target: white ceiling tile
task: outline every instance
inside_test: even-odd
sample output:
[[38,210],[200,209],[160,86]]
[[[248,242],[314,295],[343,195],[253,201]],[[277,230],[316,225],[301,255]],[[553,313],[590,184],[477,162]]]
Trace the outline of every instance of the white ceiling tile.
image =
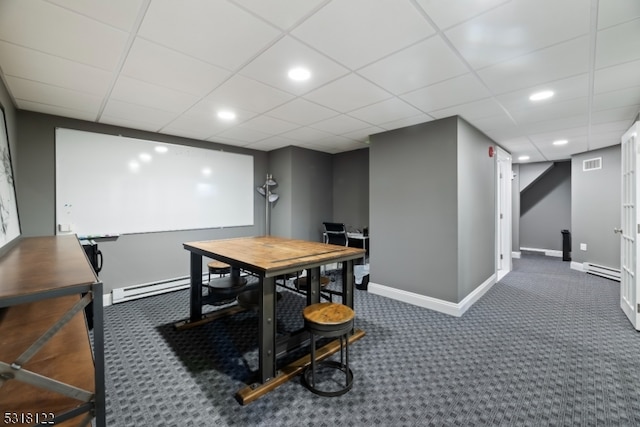
[[352,73],[328,84],[307,94],[306,98],[319,104],[344,113],[390,98],[391,94],[357,75]]
[[205,113],[190,110],[188,114],[184,114],[174,120],[162,129],[162,132],[175,135],[180,135],[196,139],[204,140],[233,126],[232,124],[225,124],[215,120],[211,116],[205,117]]
[[[152,132],[155,132],[159,129],[155,123],[149,123],[134,117],[127,118],[119,117],[115,117],[107,115],[102,115],[100,119],[100,123],[136,129]],[[183,135],[177,135],[180,136],[185,136]]]
[[257,141],[271,137],[273,135],[262,132],[240,125],[238,125],[217,134],[216,137],[224,138],[228,138],[243,142],[250,143],[257,142]]
[[511,112],[513,118],[520,124],[525,124],[534,123],[542,121],[559,119],[567,117],[573,117],[578,114],[586,116],[588,111],[588,99],[586,98],[577,98],[569,100],[541,105],[541,104],[522,110],[515,110]]
[[362,75],[384,88],[395,93],[403,93],[423,87],[468,72],[468,68],[464,63],[445,43],[439,35],[430,38],[384,58],[358,71]]
[[318,122],[337,115],[339,113],[321,106],[301,98],[298,98],[274,109],[268,113],[268,116],[291,122],[303,126],[309,125],[313,123]]
[[638,76],[640,76],[640,60],[605,68],[595,71],[594,84],[594,93],[597,94],[625,89],[631,87],[637,87],[640,83]]
[[239,4],[266,20],[282,29],[287,29],[296,24],[304,18],[311,14],[314,10],[328,0],[307,0],[303,1],[297,0],[270,0],[267,2],[263,0],[235,0],[235,3]]
[[96,113],[84,110],[79,110],[71,109],[55,105],[51,105],[19,99],[16,99],[16,107],[22,110],[35,112],[63,117],[67,117],[92,122],[96,120]]
[[0,6],[0,39],[22,46],[110,71],[115,69],[128,37],[127,33],[114,28],[50,3],[30,1],[4,1]]
[[465,104],[490,96],[490,93],[481,82],[471,74],[466,74],[414,91],[402,95],[401,98],[427,113],[435,110],[439,110],[456,105]]
[[248,148],[265,151],[269,151],[289,146],[296,145],[295,141],[279,136],[274,136],[255,143],[249,144],[246,147]]
[[586,114],[579,114],[574,116],[540,121],[522,124],[520,127],[520,131],[525,134],[528,135],[539,133],[558,131],[563,131],[567,128],[583,127],[588,125],[589,121],[588,115]]
[[602,30],[597,33],[596,52],[596,69],[640,59],[640,19],[635,20]]
[[151,42],[138,37],[133,44],[122,69],[122,75],[164,87],[195,95],[201,97],[207,94],[231,75],[229,71]]
[[[284,37],[241,70],[240,74],[262,82],[284,91],[298,95],[306,93],[348,73],[347,69],[294,39],[290,37]],[[288,71],[295,67],[304,67],[310,70],[312,76],[306,81],[294,81],[288,78]]]
[[456,48],[474,68],[478,69],[523,55],[588,33],[590,20],[590,2],[582,0],[564,0],[560,2],[553,0],[520,0],[507,3],[475,18],[465,22],[445,32],[446,35]]
[[381,123],[380,126],[386,130],[391,130],[406,127],[412,126],[418,124],[425,123],[433,120],[433,118],[425,114],[422,113],[417,115],[387,122]]
[[359,130],[365,129],[370,127],[370,124],[344,114],[343,114],[312,124],[311,127],[336,135],[339,135]]
[[417,2],[424,10],[440,29],[445,29],[459,23],[492,9],[511,0],[485,0],[481,1],[473,0],[459,0],[455,1],[447,0],[417,0]]
[[462,117],[469,121],[474,119],[498,116],[505,114],[504,110],[496,100],[492,98],[488,98],[459,105],[454,107],[431,111],[428,114],[437,119],[457,115]]
[[94,117],[98,113],[102,98],[98,96],[54,86],[47,85],[33,81],[8,76],[6,79],[11,89],[12,94],[16,100],[20,100],[60,107],[71,110],[85,111]]
[[143,0],[120,0],[98,1],[74,0],[48,0],[49,2],[54,3],[83,15],[125,31],[131,31],[143,4]]
[[591,116],[591,124],[601,124],[609,122],[617,122],[625,119],[626,118],[633,117],[639,113],[640,113],[640,101],[638,104],[629,106],[611,109],[596,111],[593,112]]
[[343,136],[349,139],[360,141],[369,141],[369,136],[378,133],[385,131],[383,128],[375,126],[370,126],[366,128],[344,133]]
[[301,127],[285,133],[279,135],[297,142],[309,142],[321,140],[333,135],[310,127]]
[[[507,113],[503,113],[498,115],[480,118],[473,118],[468,120],[472,125],[489,135],[493,138],[493,131],[498,130],[508,130],[506,131],[517,129],[516,125],[512,117],[506,114]],[[502,139],[500,138],[494,138],[497,139]]]
[[[587,73],[575,76],[564,79],[546,82],[542,84],[535,86],[517,90],[499,95],[495,98],[508,110],[524,110],[532,108],[543,108],[548,105],[555,103],[582,97],[588,94],[589,84],[589,77]],[[554,96],[548,99],[534,102],[528,99],[533,94],[544,90],[550,90],[554,92]]]
[[626,88],[621,90],[597,94],[593,96],[593,107],[594,111],[597,111],[640,104],[640,80],[639,85],[635,87]]
[[350,112],[349,115],[369,123],[386,123],[398,120],[414,117],[422,113],[421,111],[415,108],[398,98],[393,98],[388,100]]
[[292,99],[293,95],[264,84],[249,78],[237,74],[207,96],[208,99],[218,104],[225,105],[229,107],[242,109],[260,113],[267,111]]
[[160,110],[152,107],[129,103],[112,99],[107,102],[100,118],[100,122],[107,122],[106,119],[108,117],[112,120],[126,120],[132,122],[137,122],[144,123],[147,127],[151,127],[156,131],[160,129],[176,118],[176,113]]
[[636,0],[618,0],[614,1],[598,1],[598,28],[601,29],[640,17],[640,3]]
[[240,8],[225,1],[192,0],[187,8],[182,2],[166,1],[151,2],[139,31],[139,35],[153,41],[199,59],[231,70],[239,67],[275,40],[279,32],[271,26]]
[[356,69],[432,35],[435,31],[431,26],[415,9],[411,2],[406,0],[377,0],[373,8],[369,0],[351,0],[347,1],[333,1],[324,7],[294,30],[293,35],[352,69]]
[[93,67],[59,57],[46,54],[30,49],[24,48],[5,42],[0,42],[0,61],[5,76],[15,76],[25,79],[96,95],[106,95],[113,74],[98,68]]
[[256,130],[259,130],[272,135],[280,134],[301,126],[296,124],[283,120],[263,115],[259,115],[243,123],[243,126]]
[[498,94],[538,85],[544,83],[586,73],[589,65],[589,45],[587,37],[582,37],[509,60],[478,71],[478,74],[491,90]]
[[196,102],[198,98],[193,95],[162,87],[138,80],[124,76],[121,76],[114,86],[112,93],[112,99],[123,101],[133,104],[137,104],[161,110],[179,113],[188,108]]

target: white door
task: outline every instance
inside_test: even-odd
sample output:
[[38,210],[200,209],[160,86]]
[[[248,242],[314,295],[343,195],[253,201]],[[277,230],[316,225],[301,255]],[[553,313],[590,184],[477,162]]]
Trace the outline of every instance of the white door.
[[638,121],[623,136],[621,142],[621,172],[622,176],[621,211],[621,229],[613,230],[621,234],[621,286],[620,297],[621,307],[636,329],[640,330],[640,316],[638,312],[640,308],[637,274],[638,260],[637,239],[640,229],[640,222],[638,216],[637,202],[639,189],[637,168],[638,164],[638,146],[637,142],[640,125]]
[[504,150],[498,147],[496,159],[497,163],[496,212],[496,260],[497,280],[499,280],[511,270],[512,255],[511,232],[512,225],[511,216],[512,166],[511,156]]

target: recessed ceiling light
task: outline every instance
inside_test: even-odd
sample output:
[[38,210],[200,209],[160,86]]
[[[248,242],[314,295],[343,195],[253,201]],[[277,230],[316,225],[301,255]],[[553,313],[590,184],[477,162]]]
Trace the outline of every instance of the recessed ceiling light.
[[550,90],[546,90],[544,91],[538,92],[531,95],[529,98],[532,101],[537,101],[547,99],[553,96],[554,92]]
[[228,120],[226,121],[232,120],[236,118],[236,114],[234,112],[226,110],[222,110],[224,111],[220,111],[217,113],[217,117],[223,120]]
[[311,73],[308,69],[300,67],[296,67],[289,70],[288,75],[289,78],[296,81],[302,81],[310,79]]
[[529,160],[530,158],[531,157],[527,155],[523,155],[518,157],[518,160],[523,161]]
[[560,145],[564,145],[568,143],[568,140],[564,139],[562,140],[557,140],[553,142],[553,145],[560,146]]
[[158,153],[164,153],[168,152],[168,148],[165,146],[157,146],[153,149]]

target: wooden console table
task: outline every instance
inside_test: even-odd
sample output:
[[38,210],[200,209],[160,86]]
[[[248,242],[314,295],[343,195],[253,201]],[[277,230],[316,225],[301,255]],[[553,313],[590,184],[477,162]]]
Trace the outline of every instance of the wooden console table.
[[[56,425],[73,426],[90,425],[92,418],[98,427],[105,427],[104,340],[102,299],[102,284],[97,278],[76,236],[46,236],[20,239],[0,260],[0,403],[2,422],[8,425]],[[93,306],[93,353],[83,309],[94,298],[96,302]]]

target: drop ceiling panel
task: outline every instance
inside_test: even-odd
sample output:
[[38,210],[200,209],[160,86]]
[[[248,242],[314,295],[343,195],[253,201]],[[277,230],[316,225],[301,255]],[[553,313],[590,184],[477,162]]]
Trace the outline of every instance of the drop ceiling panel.
[[490,96],[490,92],[486,88],[473,74],[466,74],[421,89],[404,94],[400,97],[410,103],[424,112],[439,110],[452,106],[466,104]]
[[458,115],[469,121],[479,119],[504,115],[505,112],[500,104],[494,98],[487,98],[482,100],[481,100],[459,105],[454,107],[431,111],[428,114],[435,118],[443,118]]
[[293,100],[268,112],[268,116],[291,122],[303,126],[309,125],[329,118],[338,115],[338,112],[329,109],[301,98],[297,98]]
[[416,10],[410,2],[393,0],[377,0],[373,8],[369,0],[352,0],[348,1],[333,1],[321,9],[298,27],[291,34],[353,70],[354,70],[428,37],[434,33],[432,26]]
[[5,42],[0,42],[0,63],[5,76],[13,76],[54,86],[70,89],[95,95],[105,95],[110,85],[112,74],[99,68],[93,67],[59,57],[46,54],[30,49],[21,47]]
[[628,106],[638,106],[640,103],[640,85],[635,87],[626,88],[622,90],[602,93],[593,96],[593,110],[596,111],[611,109]]
[[391,55],[359,70],[358,73],[369,79],[380,86],[394,93],[404,93],[445,80],[458,75],[464,74],[469,70],[464,63],[446,44],[440,36],[434,36]]
[[184,92],[181,92],[124,76],[121,76],[116,83],[111,94],[112,99],[172,112],[179,113],[194,104],[199,98],[195,96]]
[[151,2],[138,33],[142,37],[212,64],[232,70],[241,66],[275,40],[279,32],[270,25],[238,7],[226,1],[197,0],[190,3],[190,7],[186,7],[184,3],[171,1],[159,1]]
[[588,102],[587,98],[577,98],[569,100],[540,105],[526,109],[512,111],[512,117],[520,124],[525,124],[558,119],[566,117],[573,117],[577,114],[587,116],[588,108]]
[[120,0],[98,1],[74,0],[48,0],[49,2],[74,11],[80,14],[91,18],[124,31],[129,31],[131,30],[142,7],[146,3],[142,0]]
[[235,0],[235,2],[260,17],[282,29],[288,29],[302,20],[323,4],[328,0],[307,0],[303,1],[297,0],[271,0],[267,1],[261,0]]
[[348,112],[390,98],[391,94],[359,76],[352,73],[345,76],[307,94],[306,98],[319,104],[343,113]]
[[44,2],[26,1],[4,1],[0,7],[0,39],[22,46],[110,71],[115,70],[128,38],[128,33],[52,4]]
[[602,69],[595,71],[594,84],[594,93],[598,94],[630,88],[634,88],[640,85],[640,79],[637,77],[640,76],[640,60],[638,60]]
[[233,109],[237,108],[260,113],[270,110],[294,98],[294,95],[277,89],[249,78],[236,74],[206,97],[207,99],[218,104],[218,105]]
[[422,112],[398,98],[392,98],[378,103],[350,112],[349,115],[366,122],[371,123],[379,123],[382,128],[382,123],[386,123],[393,121],[410,118],[418,115]]
[[72,117],[80,120],[91,121],[96,121],[96,114],[87,110],[79,110],[71,109],[55,105],[49,105],[37,102],[34,102],[18,99],[17,98],[16,103],[17,108],[27,111],[31,111],[46,114],[54,115],[62,117]]
[[8,83],[16,100],[26,101],[68,109],[88,113],[93,117],[98,113],[101,102],[101,97],[67,89],[43,84],[33,81],[11,77],[6,77]]
[[113,123],[117,121],[125,121],[129,123],[138,123],[148,129],[150,128],[156,131],[162,128],[176,118],[176,114],[174,113],[142,105],[129,103],[112,99],[107,103],[101,116],[100,121],[104,123]]
[[311,127],[330,133],[337,135],[345,134],[351,132],[368,128],[370,124],[352,117],[345,114],[340,115],[312,124]]
[[481,1],[469,0],[460,0],[456,1],[446,0],[416,0],[420,6],[430,17],[440,29],[445,29],[493,9],[502,4],[510,2],[512,0],[485,0]]
[[640,3],[636,0],[619,0],[615,1],[598,1],[598,29],[602,29],[614,25],[634,19],[640,18]]
[[301,126],[290,122],[265,115],[260,115],[249,120],[243,123],[243,125],[249,128],[262,131],[269,134],[274,135],[280,134]]
[[[521,56],[587,34],[589,29],[589,21],[590,2],[582,0],[567,0],[560,2],[553,0],[519,0],[504,4],[446,31],[446,35],[456,48],[475,69],[479,69]],[[572,17],[569,21],[565,18],[568,14]]]
[[[321,86],[348,73],[347,69],[323,55],[294,39],[290,37],[284,37],[241,70],[240,74],[296,95],[301,95]],[[288,78],[288,71],[295,67],[305,67],[312,73],[310,79],[306,81],[294,81]]]
[[625,23],[599,31],[596,46],[596,68],[598,69],[631,61],[640,59],[640,29],[640,18],[632,21]]
[[121,75],[131,77],[137,80],[201,97],[206,95],[231,75],[229,71],[176,51],[138,37],[133,44],[122,69]]
[[497,94],[513,91],[542,84],[546,82],[558,80],[588,72],[589,56],[589,45],[587,37],[581,37],[576,39],[528,54],[479,70],[478,74],[490,89]]
[[[589,89],[589,77],[587,73],[555,81],[546,82],[542,84],[517,90],[497,96],[496,98],[500,104],[510,111],[514,111],[525,110],[533,108],[544,108],[557,102],[561,102],[577,98],[585,97]],[[553,97],[545,100],[537,101],[532,101],[528,98],[533,94],[545,90],[550,90],[554,92]]]

